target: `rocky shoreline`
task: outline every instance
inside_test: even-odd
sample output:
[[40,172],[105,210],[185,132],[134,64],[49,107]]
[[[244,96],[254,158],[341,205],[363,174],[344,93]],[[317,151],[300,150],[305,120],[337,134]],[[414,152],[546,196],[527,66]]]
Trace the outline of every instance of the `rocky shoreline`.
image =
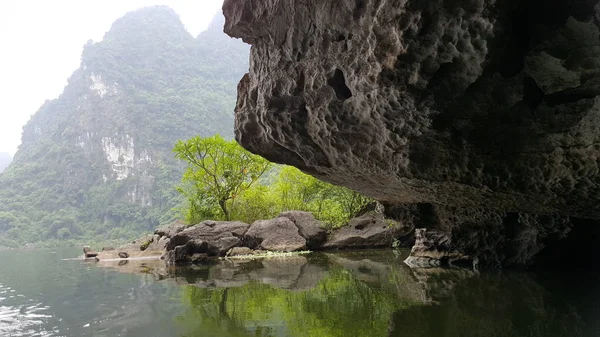
[[347,225],[328,233],[324,228],[323,223],[315,218],[310,212],[288,211],[273,219],[259,220],[249,224],[238,221],[215,221],[209,220],[190,226],[178,221],[159,228],[152,234],[115,249],[105,249],[97,254],[98,261],[119,259],[119,254],[126,253],[131,258],[159,256],[169,265],[199,264],[220,257],[249,256],[259,256],[275,252],[277,253],[353,249],[391,248],[393,244],[397,247],[410,247],[414,241],[414,228],[412,224],[403,223],[385,218],[383,214],[375,212],[369,212],[350,220]]

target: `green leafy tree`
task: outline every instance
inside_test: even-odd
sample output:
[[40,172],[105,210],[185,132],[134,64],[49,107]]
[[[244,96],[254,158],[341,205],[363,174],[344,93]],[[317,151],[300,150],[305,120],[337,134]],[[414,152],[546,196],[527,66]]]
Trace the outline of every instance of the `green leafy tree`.
[[287,166],[276,166],[265,175],[270,179],[261,179],[237,199],[235,206],[232,210],[232,218],[250,223],[256,220],[276,217],[280,212],[292,210],[307,211],[313,213],[315,217],[323,221],[328,228],[335,228],[347,224],[349,219],[353,217],[369,203],[373,200],[345,187],[330,184],[304,173],[295,167]]
[[[228,141],[218,135],[207,138],[194,137],[186,141],[178,141],[174,149],[177,158],[188,162],[188,167],[183,177],[183,181],[191,190],[191,208],[198,207],[193,212],[198,214],[199,209],[218,205],[224,219],[231,220],[231,209],[237,197],[250,188],[270,167],[270,163],[262,157],[252,154],[244,149],[234,141]],[[203,205],[198,202],[202,201]]]

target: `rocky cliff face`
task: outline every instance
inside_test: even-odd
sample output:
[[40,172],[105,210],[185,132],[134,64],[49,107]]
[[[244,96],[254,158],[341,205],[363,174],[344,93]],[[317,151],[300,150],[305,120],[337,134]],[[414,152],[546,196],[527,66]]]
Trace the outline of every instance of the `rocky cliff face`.
[[353,0],[331,1],[306,0],[291,6],[272,0],[224,1],[225,32],[252,44],[250,72],[239,83],[236,113],[236,137],[243,146],[274,161],[291,164],[325,180],[348,186],[391,205],[411,205],[423,227],[441,231],[460,251],[500,264],[527,263],[550,241],[566,236],[573,226],[570,217],[600,219],[600,105],[597,97],[600,92],[600,5],[595,1],[542,0],[522,1],[481,1]]
[[149,230],[174,215],[170,210],[178,203],[176,187],[181,178],[183,167],[173,156],[172,149],[176,141],[197,135],[206,136],[217,134],[232,138],[233,112],[235,101],[235,84],[247,66],[248,46],[231,39],[221,32],[223,18],[219,16],[207,31],[195,38],[187,32],[176,13],[168,7],[157,6],[131,12],[116,21],[100,42],[90,42],[84,47],[80,68],[74,72],[60,97],[46,102],[24,127],[22,141],[13,164],[0,177],[0,245],[17,245],[25,242],[55,239],[123,239]]

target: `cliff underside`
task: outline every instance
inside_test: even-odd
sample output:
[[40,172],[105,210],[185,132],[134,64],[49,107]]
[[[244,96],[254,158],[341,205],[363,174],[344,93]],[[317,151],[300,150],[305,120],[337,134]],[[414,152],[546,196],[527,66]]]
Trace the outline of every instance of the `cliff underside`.
[[501,266],[547,262],[572,262],[582,248],[588,255],[590,236],[594,238],[600,213],[600,100],[600,3],[592,0],[515,1],[511,0],[307,0],[290,3],[272,0],[224,0],[225,32],[252,45],[249,73],[239,82],[236,112],[236,138],[244,147],[273,161],[293,165],[319,178],[355,189],[388,205],[389,215],[401,221],[406,216],[424,230],[418,231],[413,258],[467,257],[489,265]]

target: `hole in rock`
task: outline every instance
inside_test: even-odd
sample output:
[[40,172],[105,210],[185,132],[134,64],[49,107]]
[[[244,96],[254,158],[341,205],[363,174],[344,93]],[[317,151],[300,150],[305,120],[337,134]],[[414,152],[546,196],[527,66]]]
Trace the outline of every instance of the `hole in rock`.
[[336,93],[336,97],[341,100],[345,100],[352,97],[352,93],[346,84],[344,74],[340,69],[336,69],[334,73],[333,77],[329,78],[327,82],[333,89]]
[[357,20],[363,16],[365,14],[366,10],[366,4],[364,0],[356,0],[355,7],[353,15],[354,19]]

